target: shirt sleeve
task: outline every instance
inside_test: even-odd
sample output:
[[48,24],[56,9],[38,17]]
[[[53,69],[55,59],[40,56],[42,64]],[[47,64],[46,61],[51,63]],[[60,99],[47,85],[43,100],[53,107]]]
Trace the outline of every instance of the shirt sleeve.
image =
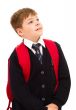
[[55,94],[53,98],[53,99],[52,103],[56,103],[54,104],[58,105],[59,108],[61,108],[61,106],[65,104],[68,98],[70,90],[71,83],[70,74],[67,62],[64,55],[60,45],[57,43],[56,44],[58,49],[59,55],[59,66],[58,73],[59,77],[58,75],[59,79],[59,85]]
[[13,96],[25,109],[30,110],[46,110],[47,108],[43,106],[43,103],[36,97],[32,95],[34,94],[31,94],[31,93],[28,86],[27,85],[26,81],[24,79],[22,72],[22,70],[18,62],[18,60],[17,55],[15,49],[14,51],[10,57],[10,64],[9,68],[10,76],[10,83]]

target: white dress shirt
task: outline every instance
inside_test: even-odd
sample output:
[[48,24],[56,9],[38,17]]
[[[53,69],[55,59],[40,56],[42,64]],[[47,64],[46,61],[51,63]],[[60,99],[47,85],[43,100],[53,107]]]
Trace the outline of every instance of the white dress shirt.
[[26,39],[24,39],[24,44],[35,54],[36,53],[34,49],[32,49],[32,44],[35,44],[40,43],[42,46],[40,46],[40,51],[43,56],[43,52],[42,45],[44,48],[45,46],[44,42],[42,38],[41,38],[37,41],[39,42],[34,42],[30,40]]

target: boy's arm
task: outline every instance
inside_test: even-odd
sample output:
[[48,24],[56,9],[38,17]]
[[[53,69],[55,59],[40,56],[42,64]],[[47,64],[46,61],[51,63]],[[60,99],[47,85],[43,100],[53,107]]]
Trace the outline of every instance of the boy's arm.
[[68,98],[70,89],[71,82],[70,77],[68,66],[65,58],[61,48],[59,44],[57,43],[56,43],[59,53],[59,74],[58,72],[59,76],[59,85],[57,90],[53,98],[53,99],[52,103],[56,104],[60,109],[61,107],[61,106],[65,104]]
[[31,94],[27,85],[27,84],[24,79],[21,68],[18,62],[18,57],[17,59],[16,51],[14,51],[11,56],[10,59],[10,66],[9,70],[10,74],[10,81],[12,92],[14,97],[25,109],[30,110],[47,110],[47,108],[43,106],[43,103],[41,101]]

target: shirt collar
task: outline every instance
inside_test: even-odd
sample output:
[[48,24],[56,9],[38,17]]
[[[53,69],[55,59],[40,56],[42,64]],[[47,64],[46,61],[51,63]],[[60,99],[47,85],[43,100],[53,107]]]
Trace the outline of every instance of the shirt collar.
[[33,42],[31,40],[25,39],[24,40],[24,44],[30,49],[31,49]]
[[[26,39],[24,39],[24,43],[30,50],[31,48],[33,43],[36,44],[36,43],[30,40]],[[44,42],[42,38],[40,38],[37,43],[40,43],[44,48],[45,46]]]
[[42,38],[40,38],[38,42],[39,43],[44,47],[45,47],[45,44]]

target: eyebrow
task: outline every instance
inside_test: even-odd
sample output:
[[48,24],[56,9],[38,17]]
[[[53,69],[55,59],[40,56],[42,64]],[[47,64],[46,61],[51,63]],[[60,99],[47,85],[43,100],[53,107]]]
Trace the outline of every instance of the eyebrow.
[[36,18],[40,19],[37,17],[30,17],[32,18],[28,18],[27,21],[32,20],[35,18]]
[[35,18],[30,18],[28,19],[26,20],[28,21],[33,19]]

